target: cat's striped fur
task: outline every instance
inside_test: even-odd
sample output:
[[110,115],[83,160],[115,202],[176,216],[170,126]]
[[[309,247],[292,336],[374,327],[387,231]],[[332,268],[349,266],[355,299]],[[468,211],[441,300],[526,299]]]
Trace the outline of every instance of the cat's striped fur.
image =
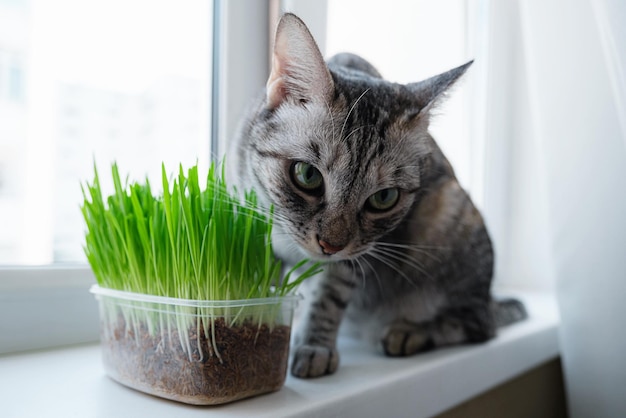
[[255,188],[266,205],[274,205],[277,221],[274,243],[278,255],[289,263],[304,257],[327,261],[324,273],[306,283],[307,306],[295,344],[292,373],[300,377],[313,377],[332,373],[338,368],[337,334],[341,324],[377,344],[389,356],[405,356],[443,345],[484,341],[494,336],[500,310],[509,323],[524,316],[523,306],[514,301],[497,306],[490,294],[493,263],[492,245],[481,216],[456,179],[452,168],[427,130],[431,110],[471,63],[418,83],[402,85],[384,81],[372,65],[355,55],[341,54],[326,64],[304,23],[289,13],[282,18],[277,31],[272,70],[265,94],[254,104],[237,137],[227,165],[238,185]]

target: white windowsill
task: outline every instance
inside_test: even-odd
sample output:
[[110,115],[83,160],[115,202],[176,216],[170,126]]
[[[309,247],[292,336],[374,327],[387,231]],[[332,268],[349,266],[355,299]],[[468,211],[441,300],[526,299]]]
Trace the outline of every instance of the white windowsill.
[[55,418],[74,416],[83,418],[125,416],[158,418],[165,417],[307,417],[377,417],[392,416],[429,417],[448,409],[559,355],[557,332],[559,321],[554,297],[546,294],[528,294],[515,292],[528,306],[530,320],[504,328],[496,339],[481,345],[448,348],[404,359],[385,358],[357,341],[346,339],[340,341],[339,347],[342,357],[340,369],[335,375],[312,380],[300,380],[289,376],[284,387],[278,392],[218,407],[194,407],[153,397],[127,388],[106,377],[101,363],[99,346],[95,344],[0,356],[0,392],[2,396],[2,416],[7,418],[44,416]]

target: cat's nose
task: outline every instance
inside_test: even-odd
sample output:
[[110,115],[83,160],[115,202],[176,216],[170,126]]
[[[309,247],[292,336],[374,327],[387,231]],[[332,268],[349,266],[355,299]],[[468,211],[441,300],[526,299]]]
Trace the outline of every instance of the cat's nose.
[[331,255],[335,254],[345,248],[345,245],[333,245],[321,239],[318,242],[321,247],[324,254]]

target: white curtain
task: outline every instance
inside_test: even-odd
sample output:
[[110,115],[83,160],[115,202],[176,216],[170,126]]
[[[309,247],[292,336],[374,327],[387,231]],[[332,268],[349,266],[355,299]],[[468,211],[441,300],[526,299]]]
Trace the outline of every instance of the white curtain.
[[562,321],[560,336],[569,408],[572,417],[626,417],[626,233],[626,2],[618,0],[529,0],[517,2],[521,27],[522,62],[528,101],[529,142],[534,140],[542,166],[541,187],[545,187],[549,246]]

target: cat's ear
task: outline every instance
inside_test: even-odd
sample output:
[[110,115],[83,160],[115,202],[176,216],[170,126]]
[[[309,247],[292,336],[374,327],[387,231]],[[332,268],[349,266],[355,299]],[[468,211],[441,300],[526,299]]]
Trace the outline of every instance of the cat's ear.
[[272,109],[276,108],[288,99],[292,100],[296,103],[320,99],[327,102],[332,96],[334,90],[332,78],[319,49],[314,39],[305,24],[297,16],[287,13],[281,19],[277,28],[273,53],[271,73],[267,82],[266,90],[267,98],[267,106]]
[[419,115],[425,115],[445,97],[445,94],[453,85],[466,71],[470,67],[474,60],[448,71],[419,82],[408,84],[407,87],[414,96],[416,105],[416,109],[412,109],[411,119]]

